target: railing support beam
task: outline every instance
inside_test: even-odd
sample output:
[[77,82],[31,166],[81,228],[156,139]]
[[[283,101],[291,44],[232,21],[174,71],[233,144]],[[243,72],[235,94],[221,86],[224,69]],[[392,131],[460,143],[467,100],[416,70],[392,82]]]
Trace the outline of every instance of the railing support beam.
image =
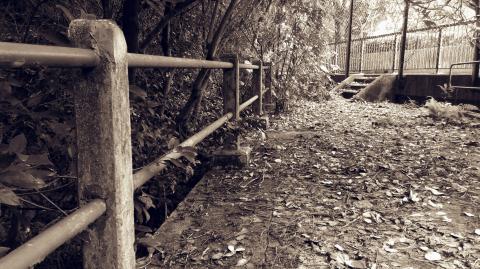
[[265,86],[264,101],[263,103],[264,107],[264,111],[267,111],[268,114],[268,110],[272,105],[272,99],[273,91],[272,93],[273,87],[273,67],[272,63],[268,62],[270,63],[264,63],[264,66],[268,66],[269,68],[265,70],[264,76],[265,74]]
[[[476,13],[475,22],[476,26],[474,36],[475,36],[474,49],[474,57],[473,61],[479,61],[480,59],[480,29],[479,31],[480,25],[480,0],[476,0],[475,13]],[[480,64],[476,63],[473,67],[472,74],[472,85],[475,86],[480,86],[480,79],[479,75],[480,71]]]
[[240,119],[240,113],[239,109],[240,101],[240,92],[239,94],[240,82],[239,59],[238,55],[233,54],[229,55],[222,56],[222,60],[228,61],[233,64],[233,68],[229,69],[224,69],[223,76],[223,84],[222,88],[223,92],[223,102],[224,114],[233,113],[235,121]]
[[259,66],[261,68],[253,70],[252,85],[251,92],[251,96],[253,96],[258,95],[258,99],[253,103],[253,109],[255,113],[255,114],[260,115],[259,116],[263,114],[263,92],[264,86],[263,81],[264,73],[263,66],[263,62],[261,61],[255,61],[254,64]]
[[348,77],[350,73],[350,67],[351,53],[352,33],[353,16],[354,8],[354,0],[350,0],[350,9],[349,18],[347,42],[346,54],[345,67],[345,77]]
[[106,215],[100,218],[91,229],[87,231],[88,236],[83,248],[85,269],[103,268],[108,269],[128,269],[135,268],[133,202],[133,185],[130,120],[128,77],[127,66],[127,46],[122,32],[113,22],[106,20],[75,20],[70,24],[69,37],[77,47],[94,49],[99,56],[100,60],[99,64],[94,68],[83,70],[80,81],[76,82],[75,97],[75,110],[77,137],[78,159],[79,199],[81,204],[87,203],[92,199],[100,198],[106,201],[107,208]]

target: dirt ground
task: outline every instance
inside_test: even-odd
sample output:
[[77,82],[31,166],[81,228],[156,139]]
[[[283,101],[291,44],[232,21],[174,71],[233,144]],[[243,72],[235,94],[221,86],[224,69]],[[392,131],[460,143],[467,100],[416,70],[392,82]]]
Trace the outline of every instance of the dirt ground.
[[140,268],[227,268],[237,266],[243,268],[480,268],[480,123],[471,119],[449,122],[430,118],[426,109],[413,106],[386,103],[372,104],[349,101],[335,96],[331,101],[322,103],[308,102],[295,106],[290,114],[271,118],[271,129],[251,133],[245,142],[253,148],[251,165],[243,170],[227,169],[216,169],[208,173],[154,236],[141,239],[140,244],[149,246],[153,256],[138,261]]

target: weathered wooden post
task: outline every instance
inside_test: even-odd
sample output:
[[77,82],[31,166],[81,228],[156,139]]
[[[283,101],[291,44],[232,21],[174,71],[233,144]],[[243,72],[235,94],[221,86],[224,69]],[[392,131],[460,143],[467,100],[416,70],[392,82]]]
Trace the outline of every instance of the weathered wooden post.
[[82,205],[92,199],[99,198],[105,200],[107,207],[106,214],[98,220],[87,232],[87,241],[83,246],[84,260],[84,268],[89,269],[99,268],[112,269],[130,269],[135,267],[134,238],[132,158],[128,79],[127,46],[122,32],[113,22],[106,20],[73,20],[69,28],[69,38],[77,47],[94,49],[100,59],[96,68],[82,70],[82,80],[75,82],[76,88],[74,94],[78,155],[79,200]]
[[223,84],[222,88],[223,94],[223,101],[224,113],[232,113],[235,122],[231,131],[226,134],[222,147],[214,153],[214,161],[215,165],[226,166],[238,166],[240,167],[245,165],[249,162],[251,149],[247,147],[241,147],[240,144],[238,125],[236,123],[240,118],[240,94],[239,90],[240,86],[240,72],[238,55],[234,54],[221,56],[221,60],[233,63],[233,68],[228,69],[224,69],[223,76]]
[[263,103],[264,103],[264,111],[269,111],[272,107],[272,92],[273,88],[272,84],[273,80],[273,67],[272,63],[264,63],[264,67],[269,67],[264,71],[265,79],[265,91]]
[[263,62],[259,60],[253,62],[253,64],[258,66],[260,68],[258,69],[254,69],[253,72],[252,81],[251,96],[253,96],[258,95],[258,99],[253,103],[253,109],[255,113],[255,114],[260,115],[259,116],[263,114],[263,93],[264,89],[263,78],[264,77]]
[[240,96],[239,92],[240,84],[240,77],[239,60],[238,55],[232,54],[221,56],[222,60],[227,61],[233,63],[233,68],[229,69],[224,69],[223,74],[223,84],[222,88],[223,94],[223,103],[224,113],[233,113],[235,121],[240,119],[240,113],[239,109],[240,101]]

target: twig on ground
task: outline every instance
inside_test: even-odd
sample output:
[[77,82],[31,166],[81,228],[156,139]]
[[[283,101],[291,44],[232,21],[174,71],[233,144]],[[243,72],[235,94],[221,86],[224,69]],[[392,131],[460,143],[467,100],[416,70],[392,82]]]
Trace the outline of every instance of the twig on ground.
[[63,214],[66,216],[68,216],[68,214],[56,204],[52,201],[45,195],[41,192],[37,191],[38,193],[39,194],[46,200],[56,208]]

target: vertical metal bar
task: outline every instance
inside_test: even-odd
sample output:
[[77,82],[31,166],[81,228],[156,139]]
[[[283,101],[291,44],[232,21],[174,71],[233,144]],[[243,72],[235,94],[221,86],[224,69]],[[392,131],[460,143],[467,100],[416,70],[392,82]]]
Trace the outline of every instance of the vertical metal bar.
[[442,28],[439,28],[438,33],[437,47],[436,60],[436,68],[435,66],[436,74],[440,73],[439,72],[440,60],[441,53],[442,39]]
[[403,18],[403,23],[401,41],[400,49],[399,62],[399,71],[398,73],[399,81],[402,81],[404,72],[404,66],[405,56],[407,41],[408,20],[409,12],[409,0],[404,0],[405,4]]
[[258,99],[253,103],[253,108],[255,113],[259,116],[263,114],[262,107],[263,109],[263,87],[264,89],[263,82],[264,73],[263,66],[263,62],[260,60],[256,61],[254,61],[253,65],[258,65],[260,69],[257,69],[253,70],[252,83],[252,91],[251,96],[253,96],[258,95]]
[[89,269],[99,268],[112,269],[130,269],[135,267],[134,236],[134,218],[132,158],[131,139],[127,51],[126,41],[120,28],[110,21],[106,20],[73,20],[69,28],[69,37],[76,46],[84,48],[94,48],[101,59],[96,68],[85,70],[81,73],[82,79],[75,83],[74,100],[76,123],[78,156],[79,200],[81,204],[85,204],[94,199],[105,199],[107,210],[105,216],[101,217],[88,231],[83,249],[84,259],[84,268]]
[[360,59],[359,68],[359,72],[363,72],[364,58],[364,41],[363,37],[360,41]]
[[397,45],[397,35],[395,34],[394,36],[393,47],[392,68],[392,72],[396,71],[395,70],[396,61]]
[[264,98],[265,96],[264,103],[264,111],[267,111],[268,114],[267,106],[267,104],[269,108],[271,107],[272,99],[272,94],[273,74],[273,67],[272,63],[264,63],[265,66],[269,66],[268,70],[267,68],[264,74],[265,76],[265,93]]
[[239,109],[240,101],[240,96],[239,92],[240,84],[239,80],[240,78],[239,59],[237,54],[233,54],[231,55],[227,55],[220,57],[224,60],[233,63],[233,68],[229,69],[224,69],[223,78],[223,84],[222,88],[223,92],[223,96],[224,114],[233,113],[235,121],[240,119],[240,113]]
[[350,73],[350,62],[351,52],[352,32],[353,12],[354,4],[354,0],[351,0],[350,7],[350,14],[348,28],[348,35],[346,52],[345,69],[345,76],[348,77]]
[[[476,21],[475,38],[474,55],[474,59],[472,60],[476,61],[480,60],[480,0],[477,0],[475,11],[476,13]],[[478,63],[474,65],[472,75],[472,82],[473,86],[480,86],[480,77],[479,79],[480,63],[479,65]]]

